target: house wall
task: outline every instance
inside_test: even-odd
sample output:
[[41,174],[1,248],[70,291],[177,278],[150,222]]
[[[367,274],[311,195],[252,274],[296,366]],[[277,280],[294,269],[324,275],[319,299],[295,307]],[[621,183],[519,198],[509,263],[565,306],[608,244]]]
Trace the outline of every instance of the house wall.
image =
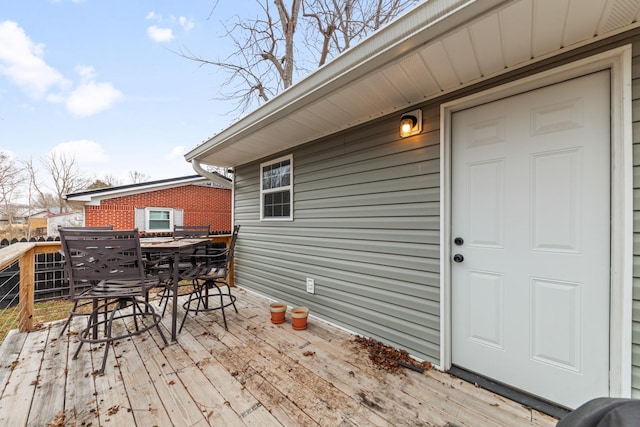
[[[289,303],[309,305],[311,312],[354,331],[368,335],[408,350],[415,355],[439,363],[439,246],[439,192],[439,104],[478,91],[505,83],[616,47],[632,43],[633,61],[632,66],[634,242],[632,337],[632,397],[640,399],[640,34],[635,30],[549,60],[421,106],[424,116],[424,133],[415,138],[400,141],[397,136],[398,118],[382,119],[342,134],[306,145],[294,151],[294,221],[285,223],[259,222],[259,163],[236,168],[236,222],[243,225],[239,238],[236,262],[236,279],[238,283]],[[316,278],[316,296],[305,293],[304,277]]]
[[[238,240],[235,277],[240,284],[293,305],[307,305],[310,312],[347,328],[409,350],[418,357],[438,362],[439,352],[439,150],[438,109],[425,110],[425,133],[401,141],[398,132],[398,121],[395,117],[348,133],[335,136],[293,151],[294,197],[294,221],[259,221],[259,163],[236,168],[235,221],[242,226]],[[306,277],[315,279],[315,294],[306,293]]]
[[103,200],[99,206],[85,206],[85,226],[92,226],[113,224],[116,229],[129,229],[135,227],[135,208],[154,207],[165,207],[184,210],[184,224],[191,225],[210,224],[211,231],[231,231],[231,191],[227,189],[215,188],[196,185],[189,185],[168,189],[160,190]]
[[632,76],[632,109],[633,131],[633,207],[634,213],[633,218],[634,238],[633,253],[634,257],[633,268],[633,314],[632,337],[632,397],[640,399],[640,37],[635,37],[633,45]]

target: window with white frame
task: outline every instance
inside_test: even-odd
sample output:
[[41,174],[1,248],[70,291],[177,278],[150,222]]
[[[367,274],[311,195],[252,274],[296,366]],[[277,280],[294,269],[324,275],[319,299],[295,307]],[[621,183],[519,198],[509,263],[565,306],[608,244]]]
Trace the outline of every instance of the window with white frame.
[[173,231],[173,209],[169,208],[157,208],[149,207],[145,209],[146,216],[145,221],[146,222],[145,229],[148,231],[158,232]]
[[261,193],[261,220],[293,220],[293,156],[289,155],[260,165],[261,171],[260,183]]

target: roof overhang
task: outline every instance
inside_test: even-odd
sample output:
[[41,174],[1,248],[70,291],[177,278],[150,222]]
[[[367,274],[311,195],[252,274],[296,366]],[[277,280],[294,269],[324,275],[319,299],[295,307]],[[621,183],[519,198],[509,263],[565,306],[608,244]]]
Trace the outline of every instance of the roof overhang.
[[164,190],[187,185],[203,185],[209,183],[210,179],[197,175],[192,176],[181,177],[136,184],[115,187],[105,188],[70,194],[66,195],[66,200],[84,205],[100,205],[100,201],[118,197],[122,197],[154,191]]
[[431,0],[421,4],[235,123],[187,153],[184,158],[195,163],[232,167],[248,163],[395,112],[400,113],[415,105],[504,74],[531,64],[636,27],[640,12],[638,5],[625,0],[481,0]]

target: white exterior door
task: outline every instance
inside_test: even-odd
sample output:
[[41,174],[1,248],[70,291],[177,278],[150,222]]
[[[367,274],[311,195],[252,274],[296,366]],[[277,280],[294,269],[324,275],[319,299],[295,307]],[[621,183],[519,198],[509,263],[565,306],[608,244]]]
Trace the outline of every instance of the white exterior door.
[[452,258],[459,254],[463,259],[452,260],[452,364],[573,409],[591,398],[609,395],[610,218],[610,71],[603,71],[456,112],[452,116]]

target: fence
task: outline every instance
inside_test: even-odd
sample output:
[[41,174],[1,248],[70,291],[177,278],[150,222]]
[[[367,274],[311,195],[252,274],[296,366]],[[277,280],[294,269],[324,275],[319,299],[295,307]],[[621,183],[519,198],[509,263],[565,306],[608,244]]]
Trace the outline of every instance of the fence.
[[[20,331],[29,331],[42,322],[63,318],[68,312],[69,307],[60,308],[61,303],[68,304],[65,298],[69,293],[68,283],[64,278],[61,262],[60,243],[58,238],[16,239],[10,241],[6,239],[0,240],[0,343],[8,330],[18,327]],[[170,237],[173,233],[141,233],[141,237]],[[211,235],[224,234],[229,234],[229,232],[215,232]]]
[[[58,251],[53,253],[40,253],[35,255],[34,260],[34,302],[41,302],[68,296],[69,290],[67,282],[64,280],[61,263],[61,255]],[[19,298],[20,270],[19,263],[17,260],[7,268],[0,270],[0,309],[5,309],[19,305]],[[0,243],[0,249],[16,243],[33,242],[48,242],[59,241],[59,238],[50,238],[11,240],[3,239]]]
[[[53,253],[41,253],[35,255],[34,274],[34,302],[42,302],[69,296],[69,291],[68,283],[64,280],[61,262],[62,256],[58,251]],[[7,268],[0,270],[0,309],[10,308],[19,305],[20,270],[18,260]],[[34,242],[59,242],[59,237],[42,237],[27,239],[14,239],[10,241],[6,239],[0,240],[0,249],[16,243]],[[140,237],[170,237],[173,233],[142,233]]]

